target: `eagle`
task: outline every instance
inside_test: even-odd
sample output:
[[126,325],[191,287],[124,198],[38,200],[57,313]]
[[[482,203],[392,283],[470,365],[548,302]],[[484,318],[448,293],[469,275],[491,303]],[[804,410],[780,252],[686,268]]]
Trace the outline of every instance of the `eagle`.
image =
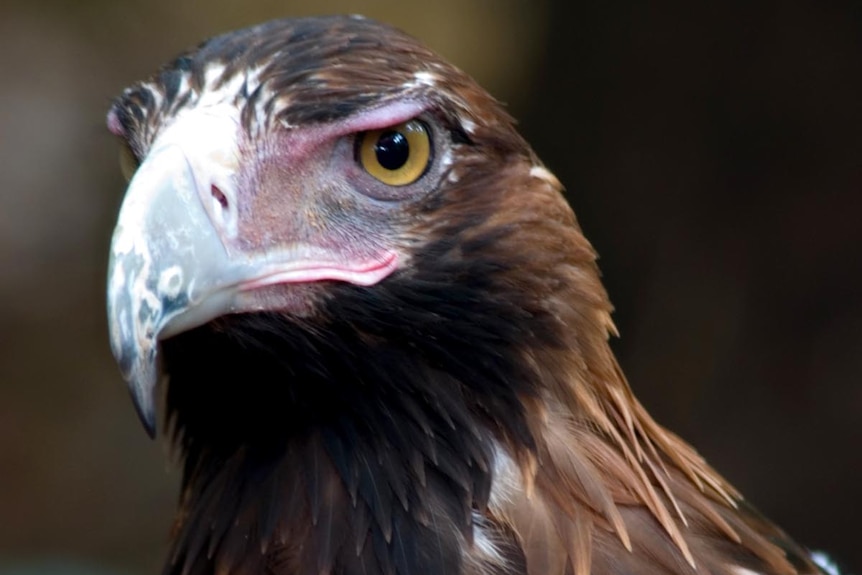
[[209,39],[121,93],[108,112],[107,127],[121,141],[121,164],[129,182],[110,248],[108,307],[110,344],[142,421],[153,436],[161,400],[166,432],[181,457],[182,484],[164,575],[797,575],[821,573],[821,561],[762,516],[687,443],[655,422],[634,396],[607,342],[616,332],[593,250],[562,193],[562,186],[521,137],[505,109],[470,77],[403,32],[360,16],[276,20]]

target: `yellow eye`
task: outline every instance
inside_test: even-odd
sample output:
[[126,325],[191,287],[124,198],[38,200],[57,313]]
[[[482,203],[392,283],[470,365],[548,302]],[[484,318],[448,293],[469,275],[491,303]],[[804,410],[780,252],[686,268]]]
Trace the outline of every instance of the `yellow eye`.
[[139,165],[138,161],[127,142],[123,142],[120,147],[119,154],[119,163],[121,172],[127,183],[131,180]]
[[360,163],[369,174],[387,185],[402,186],[415,182],[424,174],[431,160],[431,143],[427,125],[419,120],[411,120],[401,124],[383,129],[366,132],[360,136],[358,155]]

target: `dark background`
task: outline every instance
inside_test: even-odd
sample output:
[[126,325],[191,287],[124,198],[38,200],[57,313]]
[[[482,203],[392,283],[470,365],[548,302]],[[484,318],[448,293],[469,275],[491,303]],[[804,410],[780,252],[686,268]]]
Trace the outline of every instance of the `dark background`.
[[0,573],[23,573],[27,564],[73,564],[127,574],[157,572],[164,550],[179,477],[167,449],[141,431],[107,346],[103,281],[109,236],[122,194],[115,143],[102,126],[111,97],[179,51],[211,34],[279,16],[354,11],[390,21],[418,36],[479,79],[510,108],[539,154],[566,185],[582,225],[598,250],[622,336],[614,345],[636,392],[657,419],[687,438],[757,506],[802,542],[831,552],[858,574],[862,571],[862,323],[862,2],[594,2],[495,0],[273,2],[88,0],[75,3],[5,0],[0,13]]

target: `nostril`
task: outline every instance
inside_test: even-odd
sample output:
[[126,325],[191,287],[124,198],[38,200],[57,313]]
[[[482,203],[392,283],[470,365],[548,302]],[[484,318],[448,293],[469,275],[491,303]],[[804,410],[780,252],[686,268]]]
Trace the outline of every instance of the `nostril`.
[[210,183],[210,193],[212,200],[207,202],[206,209],[211,219],[211,223],[215,226],[220,234],[225,234],[231,238],[236,237],[237,227],[237,206],[233,205],[236,200],[235,192],[229,182],[219,181],[214,178]]
[[228,200],[225,194],[214,184],[211,187],[211,194],[216,201],[221,205],[223,209],[228,209]]

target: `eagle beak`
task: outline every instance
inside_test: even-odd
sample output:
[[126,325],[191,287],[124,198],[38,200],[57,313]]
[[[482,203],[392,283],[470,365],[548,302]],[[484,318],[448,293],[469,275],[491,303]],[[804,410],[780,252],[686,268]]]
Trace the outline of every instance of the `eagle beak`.
[[[180,143],[168,143],[150,152],[130,182],[112,239],[108,276],[108,312],[110,344],[123,376],[127,382],[140,418],[151,437],[155,434],[155,407],[154,392],[160,373],[158,365],[158,340],[202,324],[213,317],[212,311],[229,309],[236,290],[227,289],[242,275],[241,262],[230,261],[218,229],[203,203],[195,168],[200,162],[188,157]],[[219,171],[223,174],[227,166],[221,165]],[[193,308],[200,313],[186,313]],[[211,311],[199,310],[202,305]],[[211,160],[206,168],[213,168]]]
[[[302,220],[303,209],[278,214],[285,235],[251,248],[240,239],[240,215],[248,228],[263,229],[272,215],[254,213],[254,187],[246,186],[243,198],[238,184],[240,167],[237,122],[231,110],[208,107],[187,114],[163,130],[130,181],[112,240],[108,274],[108,312],[110,343],[144,426],[152,437],[155,430],[155,388],[160,376],[159,341],[206,323],[222,315],[279,307],[275,294],[257,297],[270,286],[332,280],[367,286],[381,281],[398,267],[398,252],[375,244],[364,252],[355,245],[329,247],[319,238],[304,238],[289,231],[314,229]],[[282,196],[303,186],[283,181]]]

